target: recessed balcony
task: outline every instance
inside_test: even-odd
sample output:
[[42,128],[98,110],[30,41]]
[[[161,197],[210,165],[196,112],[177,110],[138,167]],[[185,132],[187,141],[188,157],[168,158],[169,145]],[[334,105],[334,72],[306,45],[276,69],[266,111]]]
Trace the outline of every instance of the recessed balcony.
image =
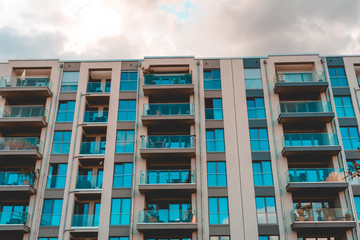
[[285,156],[304,154],[315,154],[334,155],[341,151],[341,147],[338,142],[337,135],[334,133],[285,133],[282,141],[283,143],[282,155]]
[[142,122],[144,126],[150,125],[161,124],[171,124],[169,123],[178,124],[189,124],[193,125],[195,118],[193,108],[193,104],[187,103],[176,103],[172,104],[143,104],[143,114],[141,118]]
[[109,103],[110,94],[111,86],[111,82],[89,82],[87,86],[87,93],[86,98],[89,104],[92,105],[100,104],[100,105]]
[[38,137],[1,137],[0,140],[0,158],[5,159],[9,157],[29,158],[32,159],[41,159],[42,157],[42,143]]
[[151,95],[162,96],[185,95],[192,95],[194,92],[194,86],[192,83],[192,74],[146,74],[144,83],[143,87],[144,95],[147,96]]
[[33,186],[34,179],[34,175],[29,173],[29,174],[22,173],[18,172],[0,172],[0,192],[7,193],[22,193],[28,195],[34,194],[37,192],[36,191]]
[[78,175],[77,178],[76,187],[76,191],[79,193],[83,192],[87,194],[88,194],[90,190],[93,193],[101,194],[103,176],[101,175]]
[[3,232],[21,232],[26,233],[30,232],[30,225],[31,215],[26,212],[0,212],[0,231]]
[[81,228],[85,230],[87,229],[85,228],[93,228],[97,229],[99,225],[99,219],[100,215],[98,214],[73,214],[72,221],[72,228]]
[[42,106],[5,106],[0,108],[0,123],[2,128],[8,128],[31,127],[46,127],[47,125],[46,116],[47,118],[47,110]]
[[81,143],[80,154],[81,156],[86,155],[92,156],[103,155],[105,154],[105,149],[106,141],[90,141],[88,142],[83,142]]

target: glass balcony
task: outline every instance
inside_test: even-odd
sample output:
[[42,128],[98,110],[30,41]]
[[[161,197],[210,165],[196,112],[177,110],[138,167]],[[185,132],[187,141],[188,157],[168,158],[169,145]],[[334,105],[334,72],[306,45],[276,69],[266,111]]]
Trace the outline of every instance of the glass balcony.
[[84,123],[107,123],[108,121],[108,111],[85,111],[84,119]]
[[223,118],[223,109],[221,108],[206,108],[205,111],[205,119],[208,120],[222,120]]
[[142,143],[141,148],[144,149],[164,149],[183,148],[194,148],[194,144],[195,144],[194,140],[194,136],[188,136],[176,135],[168,136],[165,135],[161,136],[146,136],[142,137]]
[[78,175],[77,180],[76,189],[100,189],[102,188],[102,184],[103,176],[101,175],[91,175],[93,176],[85,175]]
[[310,208],[303,208],[299,209],[296,209],[291,212],[292,220],[293,222],[304,221],[324,222],[325,221],[354,221],[354,217],[352,213],[351,209],[331,208],[318,208],[314,209]]
[[306,147],[311,146],[333,146],[338,145],[338,141],[337,136],[335,133],[285,133],[283,139],[284,146],[302,146]]
[[292,83],[311,82],[324,82],[326,81],[325,76],[323,71],[315,72],[317,71],[311,71],[309,72],[278,72],[274,78],[275,82],[287,82]]
[[99,225],[99,220],[100,214],[74,214],[72,220],[72,227],[98,227]]
[[181,85],[192,84],[192,74],[170,74],[164,75],[150,74],[146,74],[145,76],[145,80],[144,85]]
[[30,222],[31,216],[26,212],[0,212],[0,224],[9,225],[15,224],[19,224],[27,226],[30,226]]
[[47,115],[47,111],[44,106],[5,106],[0,108],[0,118],[25,118],[44,117],[44,119]]
[[54,189],[59,188],[63,188],[65,187],[66,177],[67,176],[53,175],[48,177],[47,184],[46,188]]
[[111,86],[111,82],[89,82],[88,85],[87,89],[87,93],[110,93]]
[[271,171],[270,173],[266,173],[256,172],[253,174],[254,180],[254,185],[257,186],[273,186],[273,177]]
[[0,172],[0,186],[18,185],[19,186],[33,185],[34,178],[33,174],[27,174],[16,172]]
[[144,104],[143,107],[143,116],[161,116],[180,115],[194,115],[193,109],[193,105],[189,103],[180,103],[176,104]]
[[47,87],[51,88],[51,81],[49,77],[47,76],[27,76],[23,78],[19,76],[9,76],[5,77],[1,77],[0,80],[0,87]]
[[40,153],[42,148],[42,143],[38,137],[1,137],[0,140],[0,152],[3,151],[23,151],[32,150],[37,149]]
[[43,226],[58,226],[60,225],[61,215],[51,214],[42,214],[41,219],[40,225]]
[[106,141],[96,142],[98,141],[94,141],[90,142],[82,142],[81,145],[80,154],[83,155],[91,155],[95,154],[100,155],[104,155],[105,153],[105,149]]
[[315,113],[328,112],[332,112],[331,106],[330,102],[326,101],[306,101],[304,102],[281,102],[279,106],[280,112],[281,113]]
[[189,210],[173,210],[161,209],[159,210],[149,210],[139,211],[139,216],[138,223],[194,223],[196,222],[195,215],[195,211]]
[[191,170],[148,170],[146,171],[141,171],[140,182],[140,184],[176,184],[191,183],[195,183],[195,171]]
[[319,182],[345,182],[345,174],[343,169],[338,169],[326,168],[322,169],[316,168],[318,169],[289,169],[287,173],[286,174],[288,182],[288,183],[297,182],[306,182],[310,183]]

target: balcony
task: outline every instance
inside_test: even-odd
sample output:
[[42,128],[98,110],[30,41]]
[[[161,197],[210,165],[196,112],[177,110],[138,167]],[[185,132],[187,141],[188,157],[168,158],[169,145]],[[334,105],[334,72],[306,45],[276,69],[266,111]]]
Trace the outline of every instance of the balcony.
[[0,230],[2,233],[9,232],[19,232],[26,233],[30,232],[30,225],[31,215],[26,212],[0,212]]
[[98,228],[99,224],[99,219],[100,215],[98,214],[74,214],[72,218],[72,228]]
[[309,122],[327,122],[331,121],[334,117],[334,112],[332,111],[330,102],[326,101],[307,101],[303,102],[281,102],[279,107],[279,111],[278,122],[281,123],[303,123],[304,121]]
[[36,191],[33,187],[34,176],[32,174],[28,174],[16,172],[0,172],[0,192],[7,193],[23,193],[27,195],[35,194],[37,192]]
[[84,119],[84,123],[107,123],[108,121],[108,111],[85,111]]
[[315,154],[334,155],[341,151],[341,147],[338,142],[337,135],[334,133],[285,133],[283,139],[283,144],[282,155],[285,156],[304,154]]
[[170,190],[176,190],[192,192],[196,192],[195,175],[195,170],[148,170],[146,171],[141,171],[139,190],[142,193],[155,191]]
[[171,123],[176,124],[189,124],[193,125],[195,121],[194,120],[195,118],[193,108],[193,104],[187,103],[179,103],[175,104],[143,104],[143,114],[141,117],[142,122],[144,126],[158,124],[167,124]]
[[286,187],[287,191],[291,192],[294,191],[306,190],[307,191],[322,191],[320,190],[329,191],[333,190],[336,191],[341,191],[347,188],[348,184],[345,179],[345,174],[343,169],[333,169],[329,168],[317,169],[312,169],[289,169],[286,175],[288,183]]
[[93,105],[99,104],[101,105],[110,103],[109,102],[110,93],[111,87],[111,82],[89,82],[87,88],[87,93],[86,97],[88,104]]
[[110,93],[111,86],[111,82],[89,82],[87,88],[87,93]]
[[324,91],[328,88],[328,83],[325,78],[325,75],[323,71],[318,72],[312,71],[314,72],[278,72],[274,79],[275,83],[274,92],[277,93],[291,93],[306,92],[311,93],[309,92],[319,93]]
[[141,147],[140,152],[142,158],[149,158],[174,157],[174,156],[181,157],[195,157],[195,136],[185,136],[177,135],[167,136],[163,135],[161,136],[142,136],[142,143]]
[[196,215],[195,211],[189,210],[173,210],[161,209],[159,210],[149,210],[139,211],[138,222],[137,227],[138,231],[143,232],[150,232],[156,230],[180,230],[190,232],[197,231]]
[[66,177],[65,175],[52,175],[54,176],[49,176],[47,182],[46,188],[49,189],[63,189],[65,187]]
[[89,142],[82,142],[81,144],[80,155],[89,155],[93,156],[100,155],[104,155],[105,153],[105,149],[106,141],[91,141]]
[[307,208],[303,209],[297,209],[293,210],[291,214],[292,218],[292,222],[291,226],[292,230],[302,230],[306,229],[310,230],[327,229],[347,230],[356,227],[356,223],[353,215],[350,209],[332,208],[318,208],[316,209]]
[[147,96],[152,95],[163,96],[186,95],[192,95],[194,92],[194,86],[192,83],[192,74],[169,74],[165,75],[161,74],[146,74],[144,83],[143,87],[144,95]]
[[0,140],[0,159],[7,159],[10,157],[30,158],[33,159],[41,159],[42,157],[42,143],[38,137],[1,137]]
[[0,121],[1,127],[6,128],[32,127],[46,127],[47,125],[46,118],[47,114],[47,110],[42,106],[5,106],[0,108]]
[[78,175],[77,180],[76,186],[76,190],[93,190],[98,191],[102,189],[102,180],[103,176],[101,175],[91,175],[93,176],[85,175]]

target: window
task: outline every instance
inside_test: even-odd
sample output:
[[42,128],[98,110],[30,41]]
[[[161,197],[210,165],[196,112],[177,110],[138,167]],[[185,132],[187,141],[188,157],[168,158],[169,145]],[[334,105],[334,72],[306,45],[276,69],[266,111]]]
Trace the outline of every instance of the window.
[[210,236],[210,240],[230,240],[230,236]]
[[273,197],[256,197],[256,202],[257,214],[258,224],[277,223],[276,214],[275,202],[275,198]]
[[127,72],[123,71],[122,73],[121,71],[120,91],[136,91],[137,89],[137,72]]
[[262,161],[260,162],[253,162],[253,166],[254,184],[256,186],[272,186],[273,184],[272,171],[271,166],[271,162],[269,161]]
[[265,119],[266,117],[265,113],[264,100],[263,98],[249,98],[248,100],[247,98],[247,103],[248,119]]
[[279,240],[279,236],[259,236],[259,240]]
[[46,188],[64,188],[65,186],[66,177],[67,169],[67,164],[51,164],[50,166],[49,173],[48,177],[47,184]]
[[56,238],[52,237],[48,237],[50,238],[46,237],[44,238],[38,238],[38,240],[58,240],[58,238],[54,237]]
[[209,198],[209,224],[229,224],[229,219],[228,202],[228,198]]
[[260,68],[252,68],[250,69],[244,69],[245,84],[245,88],[248,89],[262,89],[262,83],[261,72]]
[[54,134],[53,146],[52,150],[52,154],[67,154],[69,153],[71,138],[71,131],[55,131]]
[[358,218],[360,217],[360,196],[354,196],[354,200],[357,214]]
[[226,171],[226,166],[225,162],[209,162],[207,163],[208,179],[208,186],[211,187],[222,187],[227,186]]
[[344,67],[329,67],[328,69],[331,83],[332,87],[347,87],[348,85],[347,78],[345,72]]
[[134,121],[135,119],[136,104],[136,100],[121,100],[120,99],[119,104],[118,121]]
[[267,129],[250,129],[250,137],[251,147],[251,151],[269,151],[269,146]]
[[209,98],[205,99],[205,119],[210,120],[222,120],[223,118],[222,99],[214,99]]
[[340,127],[341,137],[342,135],[343,146],[345,150],[356,150],[359,146],[359,136],[357,127]]
[[132,130],[120,130],[122,131],[117,131],[116,149],[116,153],[133,153],[134,149],[134,131]]
[[204,89],[207,90],[220,90],[221,88],[221,84],[220,71],[219,69],[215,69],[213,70],[204,70]]
[[77,91],[79,76],[79,72],[64,72],[63,74],[61,86],[61,92],[75,92]]
[[338,117],[355,117],[351,99],[350,96],[335,96],[334,99],[336,110]]
[[74,117],[75,101],[67,101],[63,102],[59,102],[59,107],[57,115],[56,122],[72,122]]
[[122,198],[118,199],[112,199],[111,217],[110,224],[113,225],[129,225],[130,223],[130,217],[131,199],[129,198]]
[[45,226],[59,226],[60,224],[61,215],[63,199],[45,199],[44,202],[43,210],[42,214],[41,221],[40,225]]
[[109,240],[129,240],[129,237],[110,237]]
[[224,130],[222,129],[214,129],[210,130],[207,130],[206,133],[206,138],[207,152],[223,152],[225,151],[224,138]]
[[133,164],[131,163],[125,163],[123,164],[116,164],[114,170],[113,188],[131,188],[132,186],[132,178]]

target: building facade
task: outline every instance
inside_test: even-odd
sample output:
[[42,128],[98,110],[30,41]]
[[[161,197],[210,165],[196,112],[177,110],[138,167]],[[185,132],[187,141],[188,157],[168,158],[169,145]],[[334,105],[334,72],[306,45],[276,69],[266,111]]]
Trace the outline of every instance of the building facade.
[[147,57],[143,59],[98,61],[13,60],[0,64],[0,239],[79,240],[257,240],[359,240],[360,183],[357,178],[351,179],[345,178],[348,169],[359,159],[359,122],[360,56],[320,56],[316,54],[298,55],[270,55],[266,57],[247,58],[200,59],[192,57]]

